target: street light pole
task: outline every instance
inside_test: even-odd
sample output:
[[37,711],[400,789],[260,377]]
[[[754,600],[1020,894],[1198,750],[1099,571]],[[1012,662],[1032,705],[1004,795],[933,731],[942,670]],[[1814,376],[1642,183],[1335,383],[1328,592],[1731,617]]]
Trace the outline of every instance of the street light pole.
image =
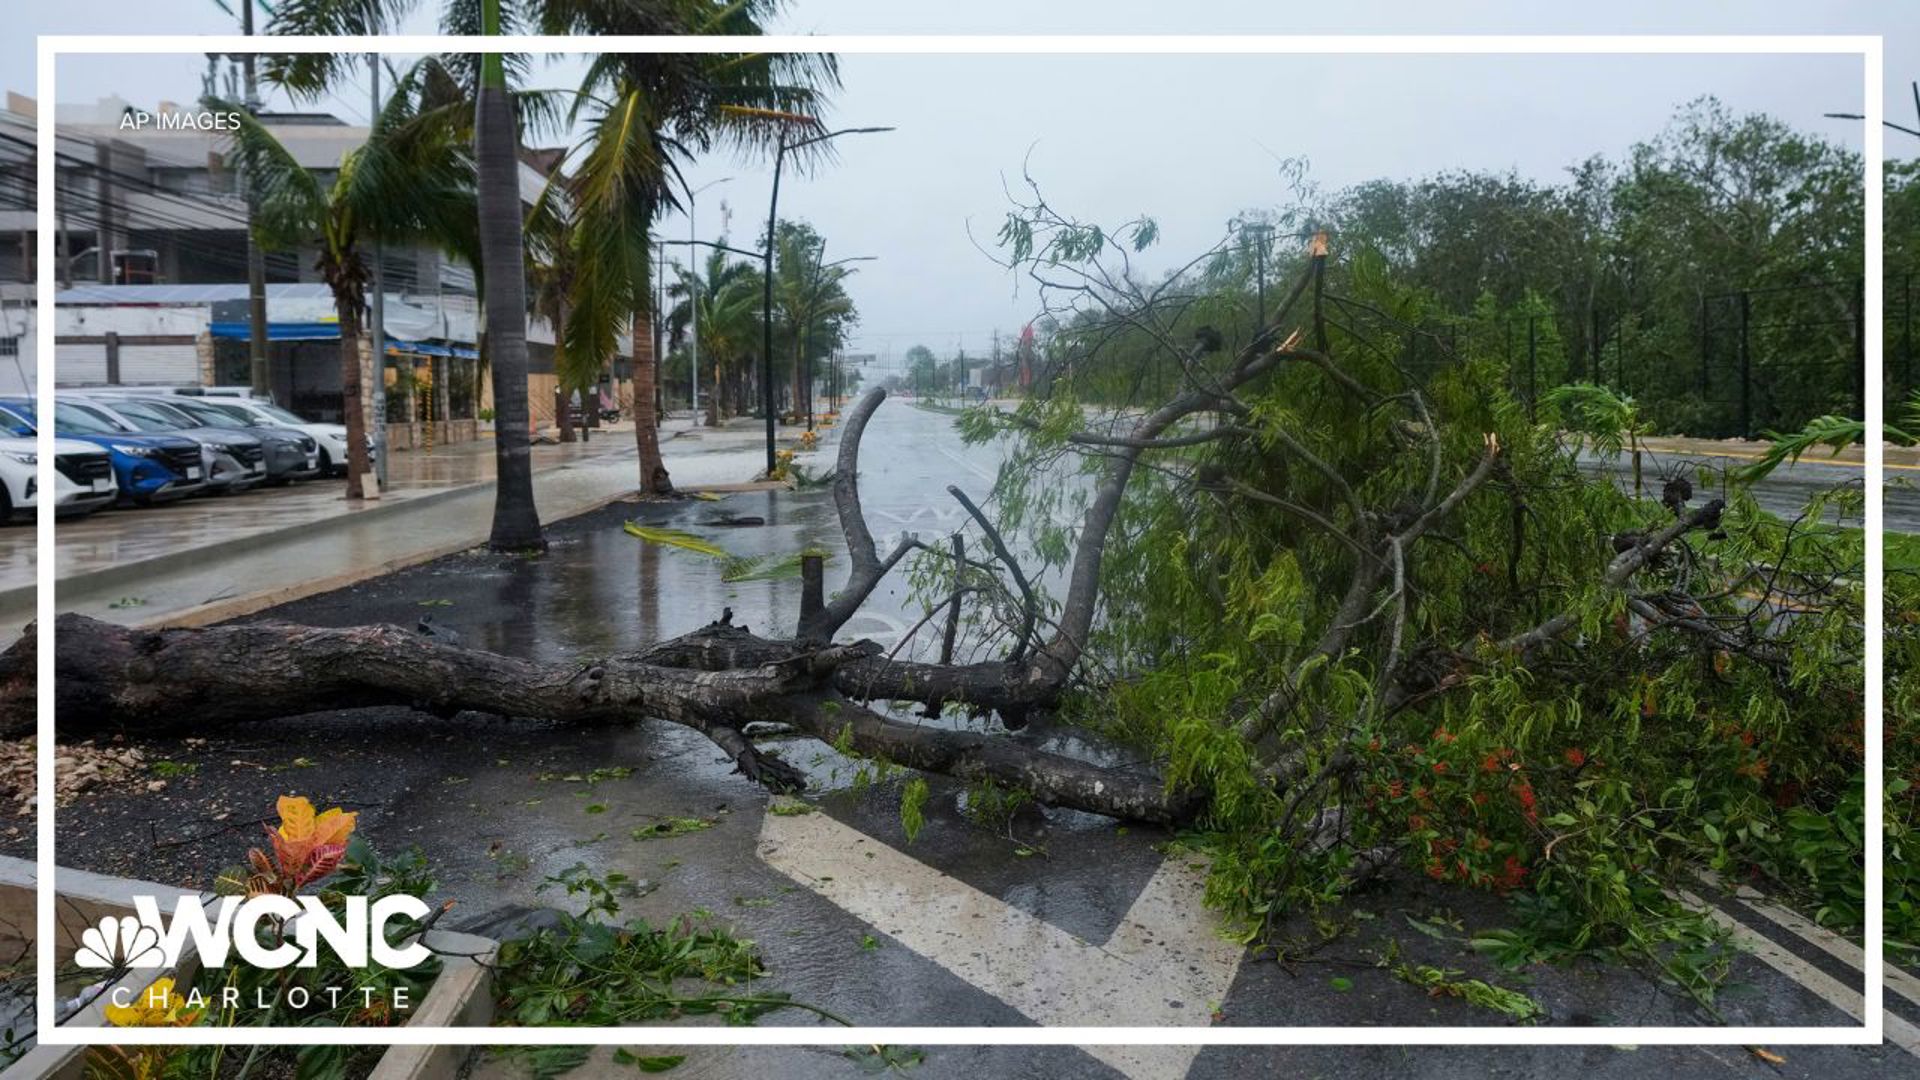
[[[249,381],[251,394],[258,398],[270,397],[269,343],[266,304],[264,253],[254,234],[259,208],[258,187],[249,171],[240,177],[245,189],[247,218],[246,245],[249,333]],[[260,103],[257,87],[256,56],[250,52],[241,55],[244,84],[244,106],[250,114],[258,114]],[[250,37],[254,34],[254,0],[241,0],[243,34]]]
[[[689,306],[690,314],[689,324],[690,344],[691,404],[695,425],[699,423],[699,303],[700,276],[696,262],[694,271],[690,276]],[[712,181],[688,193],[689,238],[690,248],[697,240],[697,225],[695,216],[697,195],[709,187],[731,181],[732,176]]]
[[811,353],[811,341],[814,312],[822,282],[821,275],[826,239],[822,236],[817,249],[805,317],[804,330],[802,337],[801,361],[804,366],[803,384],[805,389],[807,422],[807,430],[812,433],[815,429],[813,367]]
[[[372,288],[370,327],[374,467],[376,491],[384,492],[388,485],[388,459],[385,379],[384,282],[382,271],[382,246],[377,240],[373,246]],[[376,124],[383,111],[380,96],[380,59],[378,54],[369,54],[372,118]]]
[[776,234],[777,203],[782,166],[787,146],[783,129],[778,141],[763,256],[763,327],[762,394],[765,434],[765,476],[772,480],[776,467],[776,429],[772,367],[773,332],[772,315],[773,262]]
[[[790,151],[848,134],[890,132],[892,127],[870,127],[837,130],[789,143],[783,129],[778,140],[770,200],[765,248],[763,255],[763,315],[762,398],[765,417],[765,446],[766,474],[770,477],[776,468],[775,445],[774,387],[772,373],[772,288],[779,188],[785,154]],[[812,123],[812,117],[790,117]]]
[[823,264],[820,260],[823,256],[826,243],[824,236],[819,246],[813,277],[807,300],[802,355],[805,365],[805,378],[808,402],[808,431],[815,430],[813,407],[813,363],[811,355],[811,339],[814,318],[819,298],[827,282],[822,272],[826,269],[838,267],[851,262],[874,261],[876,256],[857,256],[847,257]]

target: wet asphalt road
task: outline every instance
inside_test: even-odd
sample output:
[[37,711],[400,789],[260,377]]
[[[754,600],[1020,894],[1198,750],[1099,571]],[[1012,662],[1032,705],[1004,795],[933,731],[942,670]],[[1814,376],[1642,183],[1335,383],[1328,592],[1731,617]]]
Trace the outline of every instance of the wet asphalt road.
[[[1864,473],[1859,465],[1830,462],[1815,453],[1796,463],[1783,463],[1753,488],[1756,500],[1763,509],[1789,520],[1801,513],[1812,498],[1839,485],[1860,481]],[[1718,492],[1718,481],[1707,482],[1702,474],[1717,475],[1728,466],[1746,465],[1747,459],[1703,454],[1648,453],[1642,457],[1642,484],[1648,498],[1657,498],[1665,478],[1676,475],[1689,477],[1698,493],[1696,500]],[[1920,533],[1920,472],[1909,466],[1889,466],[1886,470],[1883,497],[1885,527],[1889,532]],[[1587,451],[1581,455],[1581,468],[1590,475],[1612,477],[1624,490],[1632,491],[1632,464],[1627,456],[1608,458]],[[1839,522],[1857,527],[1863,523],[1856,517],[1839,518]]]
[[[762,946],[774,985],[862,1024],[1024,1026],[1023,1015],[882,934],[867,946],[873,928],[763,863],[755,852],[767,802],[697,733],[654,722],[591,731],[468,716],[445,721],[397,708],[284,719],[224,734],[201,745],[156,739],[153,755],[200,766],[157,796],[107,795],[61,815],[63,864],[192,884],[239,860],[254,830],[217,825],[267,812],[273,795],[290,790],[362,810],[361,831],[381,848],[423,847],[469,922],[507,906],[564,903],[540,883],[576,863],[630,874],[646,883],[627,911],[657,919],[703,907]],[[776,555],[840,543],[827,494],[737,494],[718,502],[619,505],[554,526],[552,551],[532,561],[470,551],[259,615],[322,626],[434,619],[474,646],[550,662],[636,648],[701,626],[731,607],[735,622],[777,634],[791,629],[798,581],[723,582],[717,560],[637,541],[619,528],[627,518],[694,531],[739,555]],[[1634,970],[1583,966],[1503,972],[1464,944],[1472,932],[1507,922],[1495,898],[1419,881],[1400,881],[1352,901],[1352,931],[1292,967],[1246,961],[1221,1001],[1191,1003],[1227,1025],[1490,1025],[1506,1018],[1453,999],[1436,999],[1392,977],[1378,962],[1389,953],[1526,991],[1557,1025],[1699,1025],[1715,1022],[1683,995]],[[959,813],[960,788],[934,776],[924,832],[909,846],[900,825],[898,779],[857,787],[854,764],[808,742],[785,755],[811,772],[818,810],[987,894],[1089,941],[1106,940],[1161,862],[1163,834],[1070,812],[1026,812],[1003,834],[976,827]],[[1773,1048],[1787,1063],[1770,1065],[1741,1048],[1607,1048],[1213,1048],[1200,1051],[1186,1075],[1197,1078],[1284,1075],[1369,1078],[1389,1071],[1421,1076],[1818,1076],[1822,1079],[1919,1074],[1914,1059],[1892,1048]],[[963,446],[944,417],[892,402],[874,416],[863,451],[862,491],[881,550],[903,528],[931,537],[959,524],[947,483],[984,497],[997,459],[992,448]],[[1755,960],[1741,957],[1719,1003],[1726,1024],[1850,1025],[1840,1009]],[[932,1077],[1109,1077],[1124,1075],[1077,1048],[938,1048],[911,1074]],[[760,1048],[696,1051],[681,1076],[857,1076],[860,1067],[832,1051]],[[889,644],[917,615],[897,574],[846,632]],[[673,839],[635,839],[663,817],[705,817],[713,827]],[[1829,956],[1788,943],[1836,978],[1858,982]],[[492,1061],[480,1076],[523,1075]],[[632,770],[588,781],[593,769]],[[986,948],[994,927],[972,928]],[[778,1013],[766,1023],[810,1023]],[[830,590],[845,564],[829,566]]]

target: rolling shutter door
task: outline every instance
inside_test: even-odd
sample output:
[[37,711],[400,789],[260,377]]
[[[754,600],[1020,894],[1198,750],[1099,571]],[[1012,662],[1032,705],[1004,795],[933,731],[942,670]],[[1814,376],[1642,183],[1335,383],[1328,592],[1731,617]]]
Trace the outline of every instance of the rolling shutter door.
[[89,344],[56,344],[54,369],[55,385],[104,384],[106,380],[106,348],[103,343]]
[[120,380],[122,384],[176,384],[197,385],[200,381],[198,354],[194,343],[160,345],[121,345],[119,352]]

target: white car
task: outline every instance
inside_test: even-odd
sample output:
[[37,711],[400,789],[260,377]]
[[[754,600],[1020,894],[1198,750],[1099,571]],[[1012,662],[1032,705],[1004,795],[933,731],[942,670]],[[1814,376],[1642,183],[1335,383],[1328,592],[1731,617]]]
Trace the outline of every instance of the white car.
[[[119,492],[108,452],[94,444],[73,439],[55,439],[56,513],[63,516],[87,514],[112,504]],[[0,522],[11,521],[18,515],[29,517],[38,503],[37,480],[37,445],[35,439],[22,437],[0,437]]]
[[[313,438],[318,444],[321,475],[345,474],[348,459],[346,428],[343,424],[310,422],[275,404],[249,397],[206,394],[196,396],[197,400],[226,408],[236,408],[244,410],[265,424],[299,431]],[[372,441],[369,435],[368,446],[371,455]]]

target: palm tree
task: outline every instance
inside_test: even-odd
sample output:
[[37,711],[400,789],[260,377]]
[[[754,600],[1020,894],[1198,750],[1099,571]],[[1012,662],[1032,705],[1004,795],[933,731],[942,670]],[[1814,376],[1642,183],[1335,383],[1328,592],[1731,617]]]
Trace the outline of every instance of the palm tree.
[[717,427],[725,411],[729,371],[737,369],[756,338],[759,325],[759,272],[753,263],[730,259],[722,249],[709,252],[703,272],[682,269],[679,281],[668,288],[668,296],[678,301],[668,315],[668,328],[676,344],[695,321],[703,358],[711,363],[711,392],[708,396],[705,423]]
[[[480,59],[473,139],[486,336],[495,392],[496,426],[496,499],[488,547],[496,551],[538,549],[546,546],[533,497],[530,446],[530,413],[526,382],[529,363],[526,336],[527,317],[522,214],[518,177],[520,140],[514,106],[508,89],[505,65],[501,54],[484,54]],[[481,33],[492,37],[501,33],[501,0],[481,0]]]
[[[481,291],[483,315],[481,353],[492,378],[496,419],[496,500],[489,546],[499,551],[544,547],[532,492],[525,328],[527,315],[518,180],[518,132],[524,127],[558,121],[551,94],[510,92],[509,77],[525,70],[525,58],[499,54],[455,54],[428,62],[434,75],[425,94],[440,106],[435,113],[448,131],[470,138],[474,197],[464,229],[472,241],[461,254],[472,266]],[[268,33],[304,35],[375,35],[393,30],[415,5],[414,0],[289,0],[277,8]],[[448,0],[441,24],[448,33],[497,35],[515,31],[548,8],[579,9],[578,0]],[[337,53],[268,56],[265,77],[299,97],[320,97],[344,75],[354,58]],[[394,191],[394,205],[402,206],[411,195],[402,189]],[[358,395],[358,377],[350,376],[352,394]]]
[[[654,397],[656,366],[652,338],[652,230],[660,214],[679,206],[675,192],[683,162],[723,144],[748,150],[771,147],[791,125],[794,109],[818,110],[823,89],[838,85],[833,58],[811,54],[624,54],[599,57],[589,69],[576,103],[575,118],[587,120],[589,131],[579,172],[578,270],[567,351],[570,364],[586,364],[611,353],[621,332],[631,329],[634,361],[634,411],[642,492],[665,493],[672,488],[659,452]],[[729,5],[702,0],[687,6],[682,32],[747,36],[760,34],[760,20],[779,6],[771,0],[747,0]],[[635,32],[632,26],[605,27],[588,16],[545,28],[550,32],[577,32],[589,29]]]
[[302,163],[247,111],[219,103],[239,119],[233,150],[234,163],[259,184],[259,205],[254,224],[255,237],[264,250],[287,250],[317,240],[320,252],[317,268],[333,295],[340,328],[343,407],[348,435],[347,498],[362,499],[370,470],[360,341],[366,286],[372,275],[366,257],[372,243],[430,244],[471,259],[475,255],[475,188],[472,161],[445,109],[436,105],[428,85],[437,67],[431,60],[418,63],[401,77],[371,126],[367,141],[345,155],[330,183]]
[[[669,481],[660,459],[653,396],[649,244],[653,223],[663,211],[678,207],[673,192],[680,164],[719,145],[752,151],[775,146],[798,112],[818,111],[825,91],[838,86],[837,64],[828,54],[632,54],[600,57],[589,69],[570,121],[591,114],[593,135],[581,185],[580,227],[576,236],[577,274],[564,354],[569,365],[597,370],[626,331],[634,338],[635,414],[642,491],[666,491]],[[514,146],[507,76],[523,68],[524,58],[496,55],[447,58],[446,65],[476,85],[476,153],[483,196],[484,266],[475,266],[488,298],[486,322],[501,440],[495,541],[525,539],[533,513],[526,454],[525,291],[516,215],[506,211]],[[635,34],[756,36],[785,0],[447,0],[441,24],[449,32],[497,34],[526,26],[549,35]],[[269,27],[275,33],[375,35],[395,30],[416,0],[285,0]],[[318,92],[338,77],[342,59],[327,53],[269,60],[269,77]],[[503,300],[518,301],[509,311],[499,309]]]
[[792,357],[791,381],[794,411],[811,415],[809,400],[813,391],[813,362],[830,354],[839,343],[844,329],[854,319],[854,306],[842,283],[855,271],[840,263],[823,263],[826,242],[806,223],[783,222],[779,223],[774,294],[781,332],[786,336],[784,352]]

